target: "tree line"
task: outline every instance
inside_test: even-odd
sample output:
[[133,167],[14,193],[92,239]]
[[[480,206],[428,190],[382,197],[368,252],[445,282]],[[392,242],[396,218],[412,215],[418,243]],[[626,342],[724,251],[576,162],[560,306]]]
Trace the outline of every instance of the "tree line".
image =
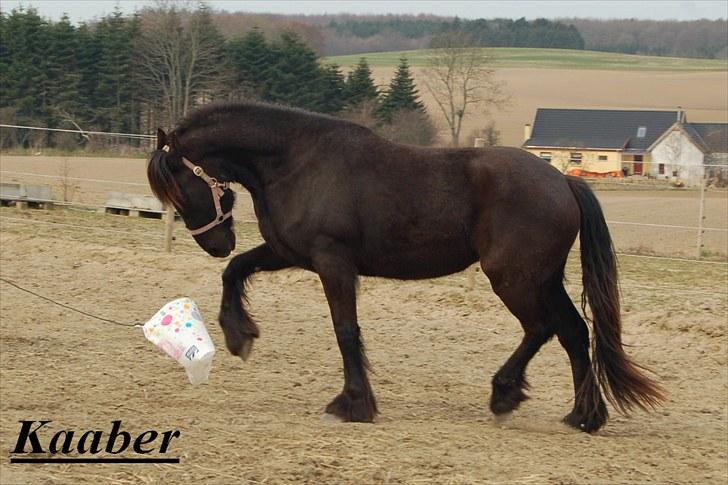
[[545,19],[530,21],[523,18],[517,20],[505,19],[482,19],[470,20],[457,18],[447,19],[389,16],[373,19],[347,19],[343,21],[331,20],[327,27],[341,34],[346,34],[363,39],[391,32],[395,32],[409,39],[424,38],[428,39],[439,38],[444,34],[465,33],[475,40],[476,45],[486,47],[522,47],[547,48],[584,49],[584,41],[579,32],[573,25]]
[[607,20],[571,18],[550,20],[477,19],[473,20],[425,15],[286,15],[227,13],[218,14],[225,33],[257,21],[265,32],[275,32],[283,28],[293,28],[322,55],[339,55],[381,51],[413,50],[427,48],[435,36],[456,31],[465,31],[477,39],[482,46],[523,47],[554,47],[649,55],[700,58],[728,59],[728,23],[726,19],[693,21],[616,19]]
[[[432,144],[436,131],[421,101],[406,59],[402,59],[390,86],[381,89],[376,86],[365,58],[346,75],[338,65],[322,63],[314,50],[295,32],[285,30],[271,40],[256,26],[242,35],[226,38],[217,27],[211,10],[202,4],[192,12],[167,5],[144,11],[142,15],[125,16],[118,10],[92,25],[73,26],[66,16],[56,23],[42,19],[34,9],[18,9],[0,16],[0,122],[21,125],[131,133],[147,132],[155,126],[171,126],[195,106],[215,100],[256,99],[354,119],[393,139],[410,143]],[[23,130],[2,130],[1,146],[53,146],[71,148],[90,144],[88,137],[64,134]]]

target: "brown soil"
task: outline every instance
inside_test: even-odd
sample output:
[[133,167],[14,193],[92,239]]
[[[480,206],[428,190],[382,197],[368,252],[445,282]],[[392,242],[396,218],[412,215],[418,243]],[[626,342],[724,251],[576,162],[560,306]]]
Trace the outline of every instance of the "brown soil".
[[[496,71],[496,79],[504,83],[505,89],[511,96],[511,105],[498,111],[477,108],[464,122],[461,135],[461,143],[465,143],[467,137],[473,129],[481,127],[491,118],[496,122],[496,126],[502,133],[502,144],[520,146],[524,139],[524,123],[532,124],[537,108],[637,109],[674,110],[680,105],[686,112],[689,121],[700,122],[728,122],[728,90],[724,89],[728,81],[728,72],[709,72],[679,73],[673,72],[580,70],[503,68]],[[428,92],[423,81],[422,68],[413,68],[417,84],[429,113],[437,123],[445,141],[449,141],[445,122],[434,101]],[[373,68],[375,82],[382,87],[387,87],[395,68]]]
[[[341,389],[341,363],[321,286],[315,275],[297,270],[255,276],[250,290],[250,306],[262,329],[251,358],[246,364],[224,352],[223,336],[215,322],[220,293],[220,274],[226,262],[212,259],[182,237],[172,255],[155,251],[162,225],[159,221],[67,211],[19,211],[3,208],[0,259],[1,276],[54,299],[121,322],[145,321],[165,302],[184,295],[197,300],[218,350],[209,383],[192,388],[181,367],[146,341],[141,330],[102,323],[48,303],[0,282],[0,483],[74,483],[106,480],[112,483],[251,482],[260,483],[724,483],[728,472],[728,387],[725,265],[626,257],[621,260],[625,341],[636,360],[658,373],[670,399],[658,411],[623,417],[613,411],[610,423],[595,436],[576,432],[559,422],[573,403],[568,357],[555,340],[544,347],[530,365],[531,398],[507,420],[496,421],[487,409],[490,377],[515,348],[522,334],[518,324],[500,303],[481,273],[474,291],[464,291],[462,274],[434,280],[405,283],[366,277],[360,287],[360,319],[374,369],[372,380],[382,414],[375,425],[335,423],[322,419],[324,405]],[[52,429],[109,429],[111,420],[121,419],[125,429],[137,433],[150,429],[182,431],[168,454],[181,457],[180,465],[9,465],[9,452],[15,445],[21,420],[53,419]],[[239,251],[260,241],[254,223],[238,223]],[[578,300],[580,274],[577,257],[568,267],[569,291]],[[80,230],[74,226],[110,229],[119,233]],[[68,226],[40,224],[36,222],[64,223]]]

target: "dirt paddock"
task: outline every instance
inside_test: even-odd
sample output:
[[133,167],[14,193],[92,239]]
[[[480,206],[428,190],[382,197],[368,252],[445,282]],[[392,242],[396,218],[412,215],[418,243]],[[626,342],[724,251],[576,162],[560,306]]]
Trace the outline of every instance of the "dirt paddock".
[[[370,377],[382,412],[376,424],[343,424],[322,419],[324,406],[339,392],[343,381],[340,358],[321,285],[315,275],[297,270],[255,276],[250,289],[250,307],[262,330],[248,363],[228,355],[216,320],[224,261],[210,259],[181,233],[173,254],[159,253],[161,221],[66,210],[45,211],[0,208],[0,268],[3,277],[56,300],[120,322],[144,322],[166,301],[186,295],[198,302],[218,351],[208,384],[192,387],[181,367],[146,341],[141,330],[104,323],[58,307],[0,282],[0,483],[178,483],[191,482],[242,483],[725,483],[728,472],[728,380],[726,328],[726,264],[623,256],[620,260],[625,339],[634,358],[659,375],[669,401],[655,412],[623,417],[612,409],[610,423],[594,436],[581,433],[559,423],[572,405],[573,393],[567,356],[556,340],[545,345],[528,369],[532,397],[507,419],[496,421],[487,408],[491,377],[519,343],[521,328],[491,291],[487,279],[480,273],[474,291],[465,291],[463,274],[411,283],[365,277],[359,291],[360,320],[375,373]],[[122,420],[124,429],[135,434],[148,430],[181,430],[167,454],[182,459],[175,465],[11,465],[9,459],[20,429],[19,420],[51,420],[50,429],[109,430],[111,420]],[[254,223],[237,223],[239,251],[260,241]],[[581,275],[576,252],[568,266],[569,291],[578,302]],[[608,212],[639,204],[616,193],[599,194]],[[725,198],[709,203],[719,220]],[[687,204],[672,200],[673,214]]]

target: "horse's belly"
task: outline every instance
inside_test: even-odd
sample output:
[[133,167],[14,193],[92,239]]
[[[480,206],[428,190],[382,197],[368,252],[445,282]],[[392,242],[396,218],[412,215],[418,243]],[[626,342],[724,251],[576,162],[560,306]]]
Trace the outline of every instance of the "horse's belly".
[[405,251],[390,252],[376,255],[368,255],[359,261],[359,273],[366,276],[375,276],[402,279],[421,279],[438,277],[458,272],[463,270],[479,259],[474,251],[465,245],[456,245],[444,248],[410,248]]

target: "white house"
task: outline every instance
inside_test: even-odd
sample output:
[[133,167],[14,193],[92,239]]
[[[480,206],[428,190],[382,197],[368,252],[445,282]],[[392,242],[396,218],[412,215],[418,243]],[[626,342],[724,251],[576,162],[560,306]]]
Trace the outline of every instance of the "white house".
[[710,177],[717,176],[725,180],[725,172],[728,167],[728,123],[685,123],[677,122],[654,142],[650,148],[652,162],[649,167],[649,175],[656,178],[676,178],[689,185],[698,185],[706,173]]

